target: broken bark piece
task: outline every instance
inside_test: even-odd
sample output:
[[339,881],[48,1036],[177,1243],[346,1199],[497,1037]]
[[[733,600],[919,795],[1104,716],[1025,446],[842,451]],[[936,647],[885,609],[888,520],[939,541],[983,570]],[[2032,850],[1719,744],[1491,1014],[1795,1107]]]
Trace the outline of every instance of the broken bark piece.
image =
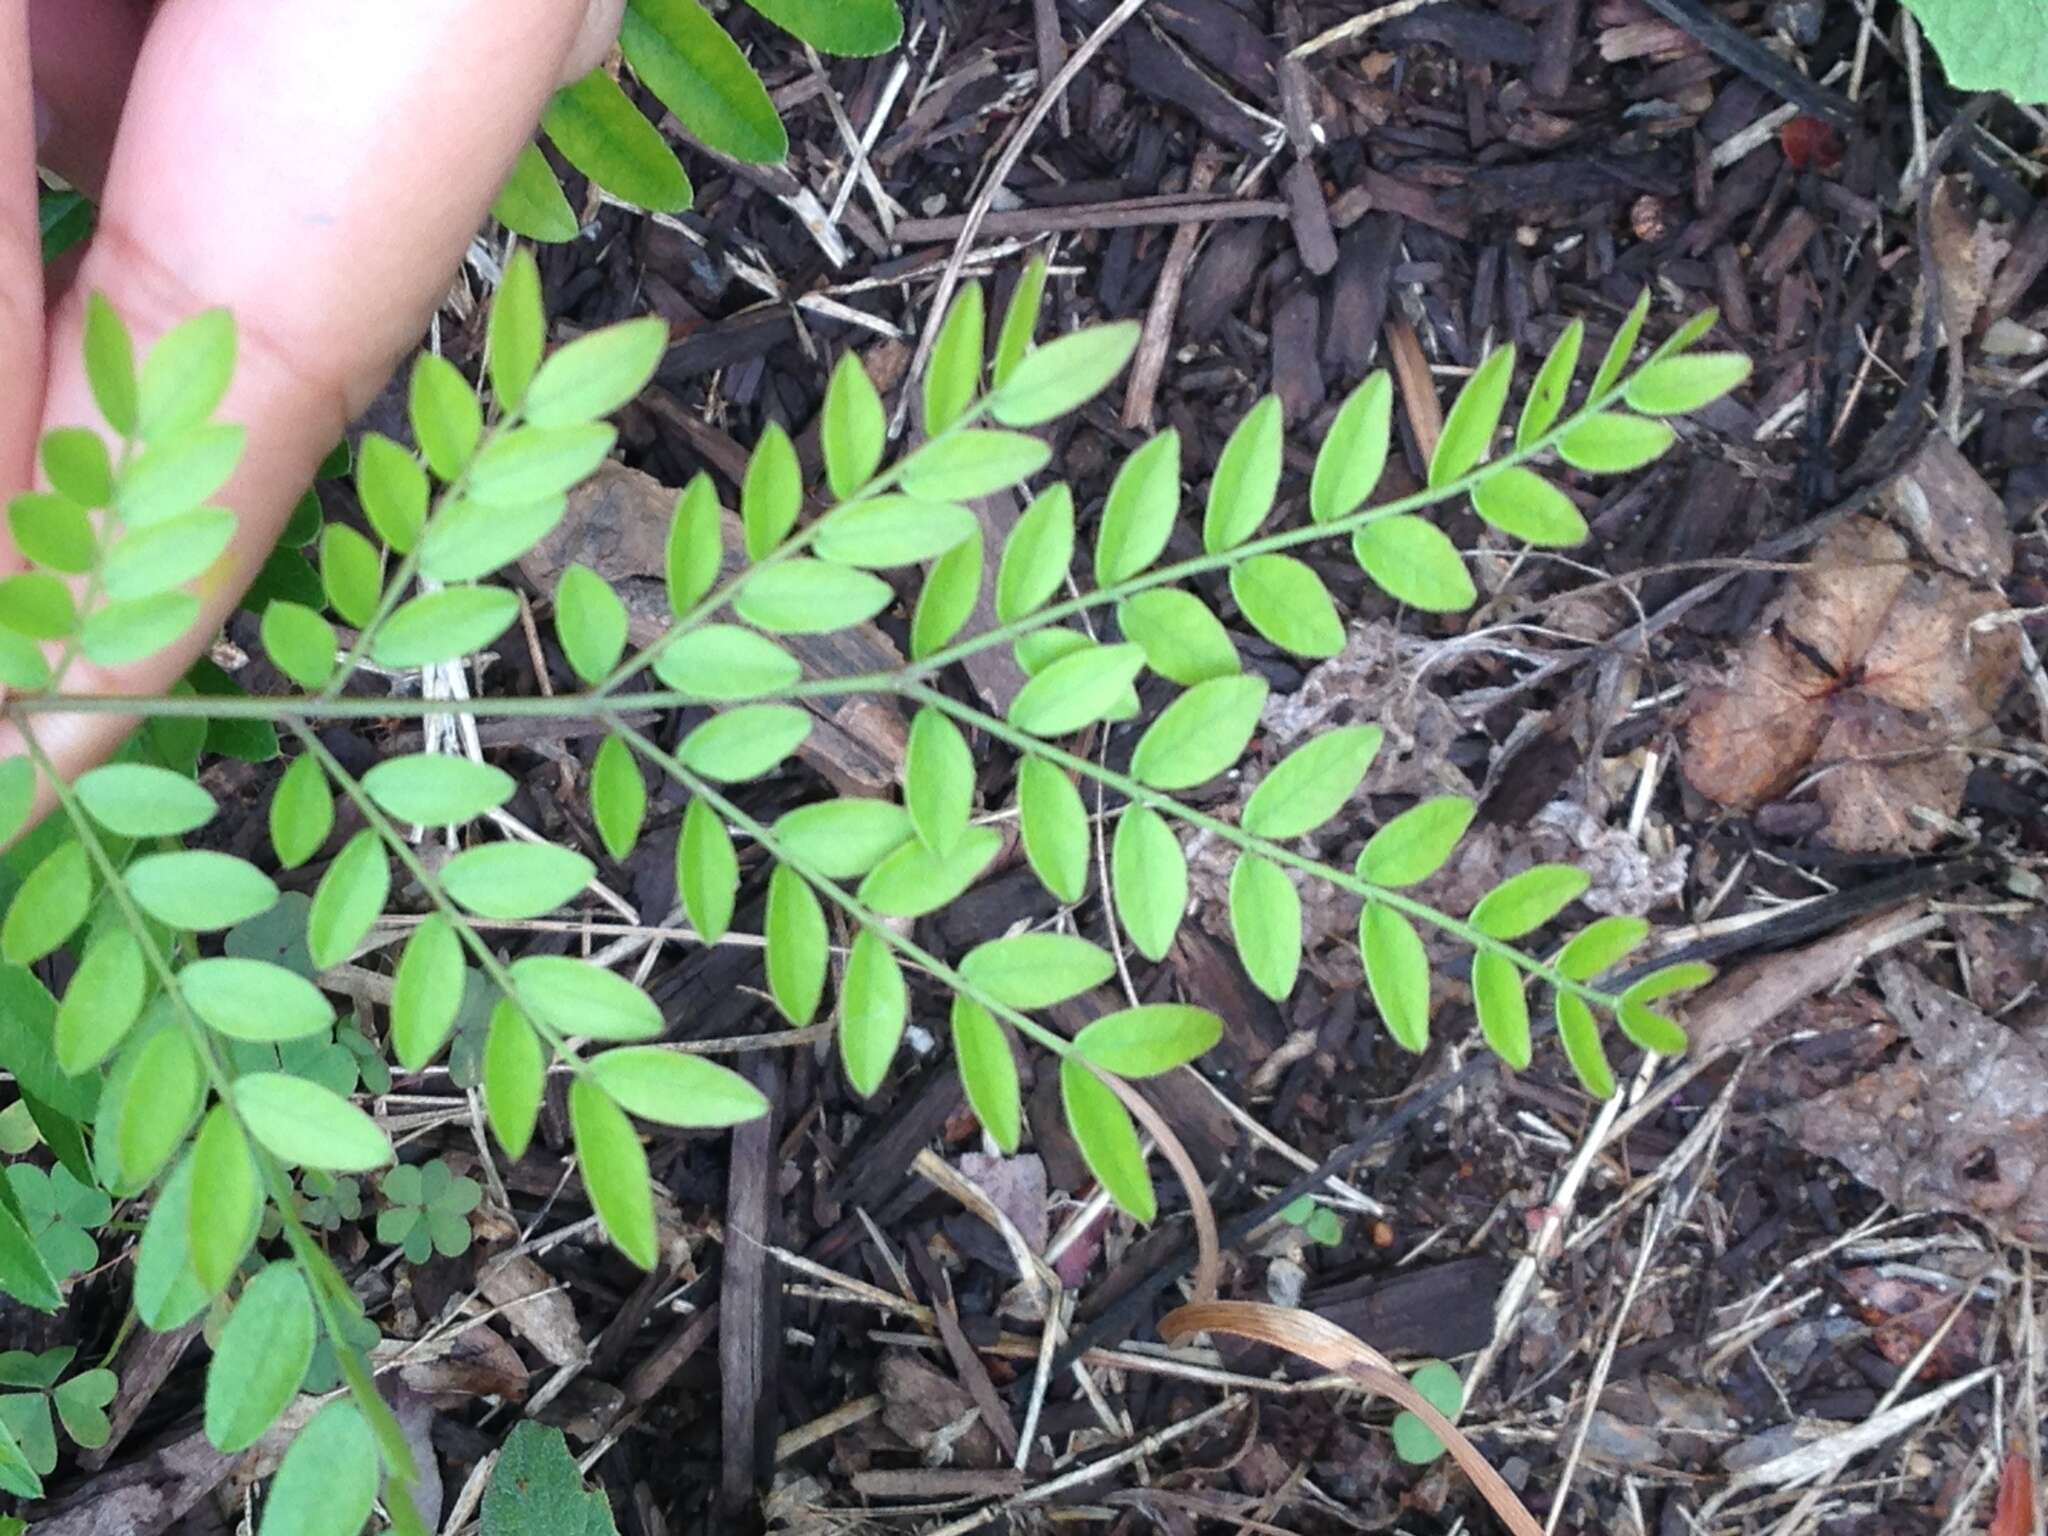
[[1961,808],[1972,743],[1991,728],[1997,704],[2018,672],[2017,642],[2007,628],[1972,630],[1974,622],[2003,606],[2002,600],[1947,573],[1920,572],[1908,562],[1906,542],[1889,527],[1864,517],[1843,523],[1817,548],[1814,564],[1795,578],[1773,614],[1743,649],[1726,681],[1704,690],[1688,729],[1684,773],[1696,791],[1724,805],[1748,811],[1786,792],[1813,770],[1822,770],[1817,792],[1830,817],[1822,835],[1838,849],[1908,851],[1932,847]]
[[1832,1158],[1905,1211],[1942,1210],[1967,1213],[1990,1224],[2003,1240],[2028,1244],[2048,1242],[2048,1050],[1893,958],[1880,963],[1875,974],[1891,1015],[1904,1027],[1914,1048],[1843,1088],[1780,1111],[1774,1117],[1810,1151]]
[[[521,573],[543,591],[552,592],[563,570],[573,563],[584,564],[611,583],[628,608],[630,643],[642,647],[658,637],[670,619],[664,582],[666,540],[677,492],[639,471],[611,462],[570,493],[568,511],[557,528],[520,561]],[[798,754],[844,793],[873,795],[892,790],[905,747],[907,729],[893,701],[870,694],[803,700],[818,721]],[[779,637],[778,642],[798,658],[810,676],[839,677],[892,670],[904,664],[900,650],[880,629],[868,622],[827,635]],[[742,527],[737,516],[725,512],[721,580],[736,574],[744,564]]]
[[2002,500],[1945,434],[1931,433],[1914,459],[1886,489],[1882,499],[1906,531],[1942,566],[1975,582],[2003,582],[2013,570],[2013,541]]

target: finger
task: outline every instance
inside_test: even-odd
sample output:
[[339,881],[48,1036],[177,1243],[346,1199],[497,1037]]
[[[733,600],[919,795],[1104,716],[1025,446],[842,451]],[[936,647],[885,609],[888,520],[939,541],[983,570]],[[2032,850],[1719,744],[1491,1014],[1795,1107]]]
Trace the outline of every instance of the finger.
[[588,0],[576,40],[570,49],[558,79],[558,84],[566,84],[581,77],[604,61],[618,36],[627,0]]
[[[227,304],[237,315],[241,353],[222,418],[248,427],[244,461],[220,499],[240,516],[239,536],[203,593],[203,618],[166,653],[112,671],[82,668],[66,679],[66,691],[158,692],[181,676],[258,569],[317,464],[415,341],[568,60],[583,12],[553,0],[357,0],[339,7],[278,6],[274,0],[174,0],[158,13],[142,49],[115,148],[93,247],[53,326],[45,426],[97,421],[78,356],[83,293],[101,290],[136,331],[138,346],[208,305]],[[121,716],[45,716],[37,736],[68,773],[97,761],[133,726]]]
[[36,145],[29,63],[29,36],[25,0],[0,0],[0,168],[0,296],[0,367],[5,369],[9,387],[0,394],[0,488],[25,486],[32,472],[37,406],[43,374],[43,293],[35,168]]
[[29,0],[29,34],[41,132],[40,161],[88,196],[99,196],[150,11],[144,0]]

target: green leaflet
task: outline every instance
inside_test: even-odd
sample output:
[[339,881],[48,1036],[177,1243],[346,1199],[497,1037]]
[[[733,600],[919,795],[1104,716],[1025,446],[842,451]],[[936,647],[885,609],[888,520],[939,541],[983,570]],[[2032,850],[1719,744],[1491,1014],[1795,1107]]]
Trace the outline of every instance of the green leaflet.
[[951,1025],[959,1075],[970,1104],[984,1128],[1002,1150],[1013,1153],[1021,1141],[1021,1104],[1015,1060],[1007,1037],[988,1011],[964,996],[954,996]]
[[1623,958],[1647,937],[1649,926],[1645,919],[1616,915],[1603,917],[1590,924],[1564,946],[1556,962],[1560,973],[1573,981],[1585,981],[1604,972]]
[[653,669],[664,684],[694,698],[709,701],[740,700],[786,688],[801,676],[801,667],[795,657],[768,638],[735,625],[708,624],[684,633],[661,648]]
[[647,808],[647,792],[641,769],[626,739],[614,733],[601,743],[593,765],[590,794],[592,818],[608,854],[616,861],[624,861],[637,843]]
[[1130,805],[1118,820],[1111,851],[1111,882],[1117,914],[1134,945],[1150,960],[1164,960],[1188,903],[1188,873],[1184,854],[1172,829],[1158,813],[1145,805]]
[[675,212],[689,207],[693,190],[681,165],[660,134],[610,77],[599,69],[557,92],[542,116],[542,126],[556,146],[578,170],[625,201],[652,211]]
[[194,1012],[207,1026],[232,1039],[267,1043],[297,1039],[323,1033],[333,1025],[335,1013],[321,991],[302,976],[268,961],[223,955],[190,961],[178,974],[179,987]]
[[1300,897],[1288,875],[1278,865],[1258,855],[1245,854],[1234,865],[1229,888],[1229,909],[1234,941],[1247,974],[1263,994],[1283,1003],[1293,989],[1301,961],[1303,928]]
[[823,560],[800,557],[761,567],[747,576],[734,599],[734,609],[744,621],[778,634],[824,634],[870,619],[893,601],[894,593],[887,583],[867,572]]
[[398,821],[425,826],[458,825],[506,804],[516,790],[516,782],[503,770],[453,754],[419,753],[382,760],[362,775],[361,786],[379,808]]
[[692,799],[685,813],[677,845],[677,885],[689,922],[707,942],[717,942],[729,928],[737,895],[739,873],[735,849],[721,819],[700,799]]
[[1145,663],[1143,652],[1135,644],[1089,646],[1062,657],[1033,676],[1010,703],[1009,723],[1042,738],[1069,734],[1101,719],[1114,709]]
[[1498,429],[1514,367],[1515,349],[1510,345],[1491,352],[1474,371],[1447,414],[1429,468],[1428,483],[1433,489],[1465,476],[1486,457]]
[[945,647],[968,621],[979,598],[983,572],[983,540],[979,527],[952,547],[932,565],[915,607],[911,629],[911,652],[913,659],[924,660]]
[[656,1224],[645,1152],[625,1112],[590,1078],[573,1078],[569,1091],[570,1120],[579,1171],[594,1208],[612,1244],[643,1269],[652,1270],[659,1256]]
[[146,856],[134,861],[125,872],[125,884],[138,907],[167,926],[182,931],[215,931],[228,929],[272,907],[280,895],[275,884],[247,861],[213,851],[183,850]]
[[1602,411],[1583,417],[1565,429],[1558,441],[1558,453],[1572,467],[1595,473],[1624,473],[1643,467],[1665,453],[1675,441],[1675,431],[1664,422],[1614,411]]
[[1390,1035],[1404,1048],[1417,1053],[1427,1048],[1430,1017],[1430,984],[1428,956],[1418,932],[1406,916],[1378,902],[1368,901],[1360,919],[1360,943],[1366,977],[1374,1004]]
[[1168,706],[1142,736],[1132,756],[1130,771],[1140,782],[1162,790],[1186,789],[1205,782],[1234,766],[1256,730],[1269,687],[1262,678],[1241,675],[1209,680],[1195,685]]
[[380,1466],[377,1444],[361,1414],[352,1401],[338,1400],[323,1406],[291,1443],[271,1485],[256,1536],[357,1536],[369,1517],[376,1498]]
[[519,615],[517,595],[503,588],[460,586],[423,594],[400,605],[378,631],[371,652],[378,664],[393,668],[419,668],[451,660],[486,648],[509,628]]
[[555,602],[555,625],[564,655],[577,676],[587,684],[597,685],[617,666],[627,642],[629,623],[626,607],[609,584],[599,574],[580,564],[570,564],[558,580]]
[[308,921],[308,949],[314,964],[324,969],[350,958],[384,908],[390,889],[389,862],[377,832],[365,829],[350,840],[332,862],[316,891]]
[[999,330],[991,366],[991,381],[999,387],[1012,377],[1030,349],[1041,305],[1048,272],[1048,266],[1044,253],[1035,253],[1027,262],[1012,291]]
[[1042,439],[1021,433],[986,429],[957,429],[919,449],[901,464],[902,483],[915,496],[936,501],[958,501],[993,495],[1035,475],[1050,461],[1051,449]]
[[1097,529],[1094,562],[1096,584],[1104,588],[1114,586],[1149,568],[1163,553],[1178,511],[1180,495],[1180,442],[1178,432],[1170,429],[1153,437],[1127,458],[1113,480]]
[[785,865],[777,865],[770,878],[765,923],[765,966],[771,997],[793,1027],[806,1028],[815,1016],[822,997],[827,958],[827,933],[822,909],[808,883]]
[[985,300],[980,282],[971,280],[962,285],[948,309],[933,346],[924,381],[924,431],[933,438],[959,420],[980,391],[985,342]]
[[1073,1041],[1075,1054],[1105,1071],[1124,1077],[1157,1076],[1194,1060],[1216,1044],[1221,1035],[1221,1019],[1207,1010],[1182,1004],[1160,1003],[1123,1009],[1099,1019],[1082,1029]]
[[1541,547],[1570,547],[1585,541],[1590,534],[1583,517],[1563,491],[1534,473],[1517,465],[1496,469],[1478,484],[1471,495],[1475,509],[1487,523],[1503,532]]
[[737,782],[759,777],[775,768],[803,744],[810,732],[813,716],[801,707],[784,704],[745,705],[722,712],[691,731],[678,749],[678,758],[690,771],[723,782]]
[[1529,1012],[1522,977],[1511,962],[1497,952],[1482,950],[1473,957],[1472,985],[1475,1007],[1482,1033],[1489,1047],[1516,1071],[1525,1070],[1532,1058]]
[[1644,288],[1617,329],[1597,369],[1588,393],[1590,399],[1596,400],[1606,395],[1619,380],[1627,366],[1647,316],[1650,300],[1650,291]]
[[1287,756],[1257,785],[1246,805],[1241,819],[1245,832],[1279,841],[1306,835],[1335,816],[1356,792],[1383,742],[1384,731],[1376,725],[1345,726],[1311,738]]
[[780,424],[771,420],[763,431],[748,464],[741,488],[741,515],[744,528],[746,555],[753,561],[761,561],[787,537],[795,522],[801,506],[802,479],[793,444]]
[[711,589],[718,576],[722,555],[722,510],[710,478],[700,470],[678,495],[665,548],[664,570],[668,599],[674,615],[688,614]]
[[308,1080],[282,1073],[256,1072],[235,1079],[232,1092],[233,1103],[251,1134],[271,1153],[289,1165],[317,1168],[332,1172],[362,1172],[386,1165],[395,1160],[388,1138],[369,1116],[329,1089]]
[[1025,507],[1006,541],[998,570],[995,601],[998,621],[1003,624],[1015,623],[1049,602],[1069,575],[1074,543],[1074,507],[1070,490],[1063,481],[1048,488]]
[[993,827],[968,827],[961,831],[945,854],[936,853],[921,842],[908,842],[887,856],[866,876],[858,890],[858,899],[877,915],[892,917],[919,917],[951,902],[982,874],[1001,849],[1002,834]]
[[1462,796],[1443,796],[1424,801],[1399,815],[1375,832],[1360,855],[1356,869],[1361,878],[1377,885],[1396,888],[1415,884],[1435,874],[1448,859],[1477,812],[1476,803]]
[[1391,597],[1427,612],[1463,612],[1477,601],[1477,592],[1454,544],[1433,524],[1407,513],[1374,518],[1353,535],[1353,554],[1368,577]]
[[1600,1099],[1612,1098],[1616,1084],[1600,1038],[1597,1021],[1583,1000],[1571,993],[1559,993],[1556,998],[1556,1013],[1561,1041],[1575,1073],[1589,1094]]
[[895,0],[764,0],[753,7],[774,23],[824,53],[862,58],[886,52],[895,47],[902,37],[902,20]]
[[1279,484],[1283,443],[1283,413],[1278,397],[1268,393],[1248,411],[1226,441],[1212,478],[1203,528],[1204,549],[1212,555],[1232,548],[1250,538],[1270,514]]
[[882,402],[857,353],[850,349],[842,353],[829,381],[821,421],[821,441],[829,484],[836,498],[849,498],[873,476],[880,464],[886,441],[887,425]]
[[1270,642],[1299,656],[1325,660],[1342,652],[1345,631],[1323,582],[1308,565],[1290,556],[1265,554],[1252,557],[1231,568],[1229,582],[1231,591],[1246,619]]
[[529,955],[513,961],[508,972],[519,1003],[528,1016],[564,1035],[616,1041],[646,1040],[658,1037],[664,1026],[660,1010],[646,993],[625,978],[597,964],[567,956]]
[[1559,864],[1537,865],[1502,882],[1475,905],[1469,918],[1475,928],[1494,938],[1508,940],[1520,938],[1542,926],[1589,888],[1591,876],[1574,866]]
[[591,880],[596,872],[588,859],[572,851],[544,844],[507,841],[481,845],[455,856],[441,870],[442,887],[452,899],[481,916],[506,919],[537,917],[552,911],[573,899]]
[[863,928],[855,937],[844,972],[839,1003],[839,1048],[848,1081],[863,1098],[879,1089],[900,1042],[907,1018],[907,993],[901,971],[886,943],[871,929]]
[[[422,352],[415,363],[408,390],[408,417],[429,469],[443,481],[453,481],[467,464],[481,436],[481,409],[474,391],[458,369],[437,353]],[[546,181],[560,194],[550,172]],[[562,238],[574,238],[573,217],[568,235]],[[538,155],[529,144],[526,151]]]
[[1017,1009],[1041,1009],[1069,1000],[1109,980],[1115,973],[1114,959],[1100,947],[1076,936],[1054,933],[1033,933],[992,940],[978,946],[959,961],[959,973],[978,990],[998,1002]]
[[[190,778],[166,769],[142,763],[116,763],[95,768],[80,776],[74,786],[79,799],[94,819],[119,836],[134,838],[179,836],[211,821],[217,808],[211,795]],[[27,768],[28,759],[13,759]]]
[[1310,502],[1312,521],[1324,523],[1346,516],[1364,505],[1383,473],[1388,450],[1392,400],[1392,384],[1384,369],[1370,375],[1346,398],[1319,449],[1311,479]]
[[392,1047],[401,1065],[410,1071],[420,1071],[434,1058],[454,1027],[467,980],[462,944],[453,926],[444,918],[434,914],[423,921],[406,944],[395,972],[391,1008]]
[[1162,676],[1187,687],[1236,674],[1240,668],[1239,657],[1226,629],[1199,597],[1177,588],[1162,587],[1133,594],[1117,606],[1118,623],[1126,638],[1141,647],[1148,667]]
[[207,1437],[218,1449],[232,1453],[251,1447],[280,1415],[296,1393],[312,1356],[316,1331],[312,1301],[296,1266],[282,1261],[266,1266],[245,1288],[221,1333],[207,1376],[205,1426]]
[[1089,819],[1077,788],[1059,767],[1033,755],[1024,759],[1018,770],[1018,802],[1021,836],[1029,863],[1046,889],[1058,900],[1069,905],[1079,902],[1086,890],[1090,848]]
[[1526,450],[1548,431],[1561,414],[1578,362],[1584,335],[1584,322],[1575,319],[1567,325],[1550,351],[1532,383],[1516,431],[1515,444],[1518,450]]
[[865,798],[842,798],[813,803],[785,813],[774,825],[776,840],[787,853],[824,878],[838,880],[863,876],[913,836],[914,828],[907,808],[891,802]]
[[1041,425],[1076,410],[1103,390],[1120,373],[1135,349],[1140,335],[1136,322],[1125,321],[1085,328],[1060,337],[1026,353],[1005,378],[1001,378],[989,400],[990,412],[1002,425],[1021,428]]
[[1060,1078],[1063,1105],[1073,1137],[1087,1165],[1119,1207],[1139,1221],[1149,1223],[1157,1217],[1156,1196],[1132,1118],[1112,1090],[1090,1067],[1071,1056],[1061,1061]]
[[579,231],[579,222],[539,146],[529,142],[522,148],[507,179],[492,205],[491,216],[518,234],[543,243],[564,243],[574,239]]
[[126,928],[113,928],[91,944],[59,1003],[54,1028],[54,1045],[59,1068],[74,1077],[96,1066],[120,1044],[139,1017],[147,994],[148,980],[143,953]]
[[787,155],[788,139],[766,89],[737,46],[697,0],[631,0],[622,22],[619,45],[637,77],[693,135],[717,151],[743,161],[764,164],[779,162]]
[[426,521],[430,491],[424,469],[402,446],[382,433],[365,433],[358,451],[355,473],[359,501],[374,530],[392,549],[400,553],[411,552]]
[[1633,409],[1654,416],[1683,414],[1698,410],[1745,382],[1753,370],[1748,357],[1730,352],[1706,352],[1654,358],[1628,380],[1623,397]]
[[508,1157],[515,1161],[523,1157],[533,1135],[544,1090],[547,1058],[539,1037],[511,1002],[502,1000],[494,1007],[489,1024],[483,1063],[483,1087],[486,1110],[494,1134]]
[[610,1098],[631,1114],[650,1121],[683,1128],[723,1128],[759,1118],[768,1112],[768,1102],[754,1086],[731,1070],[699,1056],[651,1045],[609,1050],[589,1059],[590,1075]]
[[264,648],[281,673],[310,693],[325,686],[333,674],[339,649],[335,632],[326,619],[309,607],[283,599],[275,599],[266,606],[259,627]]
[[812,547],[823,560],[875,569],[895,568],[941,557],[978,533],[974,512],[963,506],[906,496],[880,495],[838,510],[822,523]]
[[80,632],[80,644],[87,657],[102,666],[115,667],[145,659],[165,649],[187,631],[199,615],[198,599],[183,592],[164,592],[151,597],[108,603],[87,615]]
[[918,837],[932,853],[943,855],[949,852],[966,829],[974,800],[975,768],[971,750],[962,732],[944,712],[930,705],[922,707],[913,720],[908,740],[904,769],[905,803]]

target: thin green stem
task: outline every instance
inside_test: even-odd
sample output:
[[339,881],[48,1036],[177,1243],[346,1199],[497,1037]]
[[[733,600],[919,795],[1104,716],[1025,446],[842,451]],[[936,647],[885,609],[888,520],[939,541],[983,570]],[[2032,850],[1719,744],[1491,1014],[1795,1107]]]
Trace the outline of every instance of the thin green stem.
[[[238,1124],[272,1206],[277,1210],[287,1244],[309,1280],[309,1292],[338,1357],[354,1358],[366,1374],[367,1366],[347,1342],[329,1287],[318,1282],[318,1276],[331,1268],[298,1213],[291,1182],[280,1163],[251,1132],[232,1095],[233,1075],[216,1054],[213,1035],[188,1004],[174,970],[152,938],[147,921],[135,904],[118,867],[106,851],[70,784],[62,777],[30,731],[23,730],[23,739],[39,770],[48,778],[81,844],[161,986],[214,1093]],[[417,1470],[408,1463],[390,1469],[404,1483],[416,1480]]]
[[989,412],[989,397],[982,398],[962,413],[961,417],[935,437],[881,471],[849,497],[828,509],[808,524],[795,529],[787,539],[758,561],[749,562],[714,587],[638,652],[622,661],[594,690],[599,699],[609,698],[620,685],[654,664],[665,649],[683,635],[704,623],[735,596],[738,589],[757,572],[802,554],[840,515],[893,490],[918,453],[973,425]]
[[700,797],[724,819],[748,835],[781,864],[785,865],[902,957],[1062,1057],[1071,1050],[1071,1042],[1047,1026],[989,996],[952,967],[897,931],[834,881],[822,875],[804,859],[792,853],[775,836],[772,830],[747,814],[705,780],[638,731],[613,716],[608,723],[633,749],[694,795]]
[[1497,953],[1521,970],[1612,1013],[1619,998],[1562,975],[1556,967],[1400,891],[1375,884],[1246,831],[1232,823],[1193,809],[1169,794],[1149,788],[1137,780],[1049,744],[925,685],[907,684],[896,690],[906,699],[944,711],[960,723],[981,731],[1021,752],[1038,756],[1068,771],[1079,773],[1161,814],[1207,832],[1235,846],[1422,921],[1478,949]]
[[581,1072],[585,1066],[560,1033],[521,1000],[509,969],[500,961],[445,891],[445,887],[353,776],[301,720],[294,718],[283,721],[360,811],[368,825],[422,889],[439,914],[444,917],[490,979],[573,1072]]

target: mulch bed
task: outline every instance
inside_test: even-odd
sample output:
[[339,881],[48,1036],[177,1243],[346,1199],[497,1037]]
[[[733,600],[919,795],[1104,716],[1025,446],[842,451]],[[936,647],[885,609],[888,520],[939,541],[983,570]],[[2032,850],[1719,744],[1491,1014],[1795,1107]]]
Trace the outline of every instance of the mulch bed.
[[[691,160],[698,206],[674,222],[595,205],[595,237],[541,253],[558,335],[652,309],[677,339],[649,395],[623,417],[624,460],[671,487],[708,468],[726,492],[764,422],[786,422],[810,464],[829,364],[852,345],[884,384],[902,380],[948,261],[961,256],[1002,301],[1029,246],[1054,253],[1047,330],[1126,316],[1144,322],[1146,368],[1052,432],[1057,464],[1091,519],[1117,464],[1152,431],[1177,427],[1198,486],[1239,413],[1272,390],[1290,422],[1283,515],[1299,515],[1314,447],[1343,396],[1374,366],[1397,375],[1397,447],[1382,498],[1416,487],[1442,410],[1486,347],[1512,341],[1531,362],[1576,318],[1594,356],[1645,285],[1656,338],[1708,304],[1756,370],[1747,389],[1683,425],[1681,447],[1645,474],[1573,487],[1596,537],[1571,559],[1518,558],[1463,509],[1441,517],[1461,548],[1482,547],[1480,611],[1446,620],[1400,611],[1334,547],[1312,556],[1363,639],[1318,678],[1234,623],[1246,660],[1286,695],[1312,682],[1401,717],[1414,750],[1324,850],[1348,861],[1371,826],[1433,786],[1482,795],[1481,850],[1441,894],[1457,910],[1534,838],[1606,857],[1611,899],[1762,988],[1714,1014],[1718,1050],[1635,1081],[1645,1107],[1602,1118],[1549,1043],[1519,1079],[1478,1054],[1460,956],[1444,949],[1434,1048],[1412,1058],[1378,1030],[1339,911],[1284,1010],[1260,998],[1238,970],[1212,889],[1164,966],[1128,956],[1139,996],[1199,999],[1230,1023],[1203,1075],[1161,1079],[1154,1096],[1204,1176],[1227,1244],[1224,1295],[1300,1301],[1394,1356],[1484,1361],[1465,1423],[1540,1519],[1561,1492],[1561,1530],[1911,1532],[1982,1528],[2008,1436],[2032,1437],[2032,1271],[1993,1169],[1927,1190],[1874,1188],[1804,1146],[1787,1111],[1853,1085],[1907,1047],[1860,959],[1884,952],[2018,1030],[2046,1026],[2040,685],[2014,681],[1940,835],[1913,847],[1842,847],[1807,784],[1731,811],[1685,782],[1686,715],[1830,529],[1876,511],[1934,433],[1957,427],[2009,541],[2000,607],[2048,641],[2048,403],[2034,374],[2048,245],[2039,116],[1957,96],[1927,54],[1915,95],[1895,14],[1793,0],[1706,10],[1695,0],[1446,0],[1374,11],[1310,0],[1154,0],[1081,69],[1006,181],[970,250],[955,248],[978,182],[1047,77],[1113,10],[1101,0],[910,0],[904,53],[812,71],[736,8],[728,19],[779,95],[795,145],[787,171]],[[469,1256],[364,1274],[388,1334],[423,1335],[496,1253],[525,1242],[595,1355],[565,1367],[519,1325],[472,1374],[411,1377],[450,1501],[520,1411],[566,1427],[629,1532],[1003,1528],[995,1503],[1112,1532],[1494,1529],[1460,1475],[1395,1460],[1382,1407],[1348,1394],[1266,1387],[1276,1355],[1222,1345],[1205,1378],[1160,1360],[1154,1330],[1192,1264],[1185,1196],[1164,1173],[1156,1227],[1083,1219],[1090,1184],[1037,1075],[1032,1166],[988,1167],[943,1046],[944,998],[924,989],[913,1017],[941,1043],[910,1051],[874,1100],[852,1096],[822,1035],[738,1054],[776,1112],[732,1137],[656,1136],[651,1165],[672,1199],[668,1269],[644,1280],[584,1233],[545,1243],[587,1216],[558,1103]],[[750,948],[665,944],[647,979],[681,1039],[777,1035]],[[536,740],[526,726],[485,733],[492,758],[521,777],[520,819],[601,859],[581,789],[595,734]],[[969,1171],[1054,1238],[1067,1338],[1052,1350],[996,1228],[914,1166],[921,1153]],[[922,933],[946,955],[1055,910],[1017,857]],[[78,1498],[189,1427],[203,1345],[171,1357],[106,1473],[80,1472]],[[677,796],[664,795],[640,851],[606,881],[649,923],[671,913]],[[1960,1382],[1960,1391],[1802,1483],[1773,1458]],[[764,818],[863,775],[860,744],[742,793]],[[568,686],[535,583],[540,646],[510,645],[483,680],[488,692]],[[1331,1245],[1263,1219],[1305,1188],[1323,1188],[1343,1228]],[[113,1268],[76,1313],[88,1347],[111,1338],[127,1281]],[[274,770],[224,767],[214,781],[258,829]],[[442,347],[466,366],[481,349],[474,309],[443,312]],[[326,733],[349,763],[397,749],[401,728]],[[426,1132],[451,1162],[477,1161],[465,1111]],[[758,931],[766,868],[750,867],[737,929]],[[1011,764],[988,755],[982,804],[1007,804]],[[1099,892],[1072,914],[1080,932],[1108,942]],[[335,1251],[367,1272],[381,1255],[345,1230]],[[444,1075],[398,1089],[460,1110]],[[1354,33],[1297,59],[1287,50],[1357,17]],[[574,935],[506,933],[507,946],[571,947]],[[203,1499],[176,1529],[229,1529]],[[848,129],[869,146],[850,194]],[[949,682],[987,701],[1002,677]]]

